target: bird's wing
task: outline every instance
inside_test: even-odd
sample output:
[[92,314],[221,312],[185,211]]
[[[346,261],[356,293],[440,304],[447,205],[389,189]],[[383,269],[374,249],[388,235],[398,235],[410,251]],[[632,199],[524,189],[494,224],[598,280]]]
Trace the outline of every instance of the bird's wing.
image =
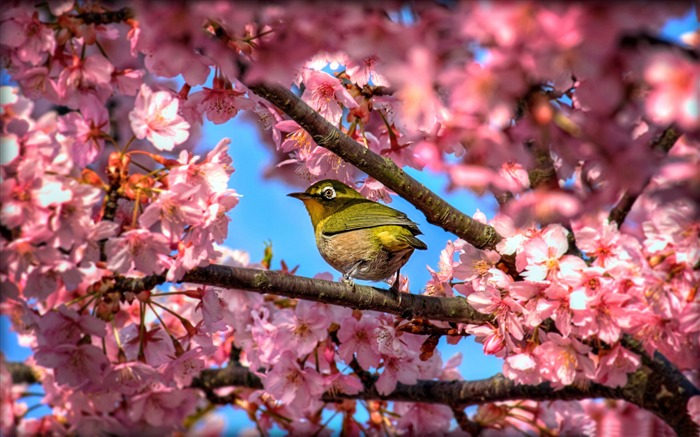
[[416,223],[412,221],[403,213],[394,209],[379,203],[367,201],[351,204],[346,208],[331,216],[323,226],[323,234],[327,235],[331,235],[354,230],[370,228],[379,226],[396,225],[404,227],[410,231],[413,235],[418,235],[422,233],[418,228]]

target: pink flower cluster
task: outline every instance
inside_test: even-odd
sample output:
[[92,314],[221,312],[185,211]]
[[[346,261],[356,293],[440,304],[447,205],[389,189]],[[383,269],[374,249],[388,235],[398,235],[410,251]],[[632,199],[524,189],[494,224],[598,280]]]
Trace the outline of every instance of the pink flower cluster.
[[[626,385],[628,374],[640,366],[640,356],[621,345],[624,334],[639,339],[647,352],[660,351],[682,369],[696,369],[700,364],[700,354],[697,289],[700,275],[694,267],[700,260],[700,223],[692,220],[680,225],[675,211],[686,208],[687,218],[698,214],[689,204],[677,205],[677,209],[665,209],[649,203],[648,220],[643,223],[644,235],[641,240],[621,232],[604,218],[577,221],[572,224],[576,242],[584,257],[569,254],[569,231],[560,225],[514,229],[509,218],[500,215],[490,222],[507,237],[497,246],[497,251],[479,250],[461,240],[445,249],[440,272],[435,274],[430,292],[440,288],[442,295],[451,296],[455,291],[464,296],[476,310],[494,316],[494,325],[464,326],[465,331],[476,335],[485,352],[504,358],[504,375],[526,385],[547,381],[557,388],[587,380],[615,387]],[[516,280],[499,266],[502,256],[515,256],[515,266],[522,279]],[[685,232],[672,234],[666,226],[682,225]],[[549,318],[555,323],[548,329],[543,322]],[[451,263],[454,254],[459,254],[459,260]]]
[[[46,403],[54,407],[55,419],[22,421],[18,429],[11,426],[23,413],[15,395],[9,396],[1,414],[13,416],[3,423],[3,431],[25,433],[68,432],[82,433],[105,432],[123,434],[130,430],[173,429],[183,416],[193,412],[200,394],[187,386],[204,364],[201,354],[213,352],[211,342],[202,346],[178,343],[169,327],[140,332],[146,308],[131,296],[126,301],[117,294],[105,295],[101,288],[114,275],[137,276],[165,273],[172,282],[194,267],[207,264],[219,255],[213,244],[224,242],[229,228],[226,213],[238,203],[238,194],[227,185],[233,171],[228,139],[223,140],[202,159],[183,149],[178,160],[166,159],[142,152],[164,165],[148,174],[133,173],[129,163],[143,151],[111,153],[105,182],[84,164],[93,160],[74,147],[82,136],[62,129],[70,119],[86,120],[87,126],[108,115],[102,111],[75,113],[59,116],[50,111],[37,120],[32,117],[33,104],[14,88],[2,86],[2,160],[0,164],[0,218],[2,222],[0,284],[3,290],[2,313],[11,315],[21,328],[24,345],[34,348],[33,363],[47,369],[42,378]],[[135,108],[146,119],[157,117],[163,107],[144,104]],[[68,422],[70,430],[55,420],[62,415]],[[116,207],[109,219],[107,211],[113,201]],[[161,134],[169,140],[178,133]],[[150,92],[145,85],[141,92]]]

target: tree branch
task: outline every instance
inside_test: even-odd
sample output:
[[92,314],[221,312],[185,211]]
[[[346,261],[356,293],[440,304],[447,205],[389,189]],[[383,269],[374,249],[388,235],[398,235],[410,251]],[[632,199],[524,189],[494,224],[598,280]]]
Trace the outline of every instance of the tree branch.
[[349,163],[373,177],[411,203],[425,215],[429,223],[439,226],[481,249],[494,248],[501,238],[493,227],[480,223],[458,210],[407,174],[392,161],[373,152],[348,136],[329,122],[288,89],[278,84],[253,84],[248,86],[253,92],[269,101],[295,121],[311,135],[317,144],[334,153]]
[[[466,299],[459,297],[448,298],[401,293],[357,284],[352,285],[336,282],[291,275],[273,271],[218,265],[210,265],[205,267],[196,268],[186,274],[180,281],[226,288],[273,294],[287,297],[338,305],[359,310],[373,310],[397,315],[406,319],[421,318],[450,322],[481,324],[492,321],[492,317],[477,311],[468,304]],[[137,293],[165,282],[164,276],[150,276],[143,278],[126,278],[120,277],[115,280],[114,289],[123,292],[132,292]]]
[[134,11],[128,7],[124,7],[114,11],[92,12],[84,12],[77,15],[76,17],[82,20],[86,24],[94,24],[99,25],[123,22],[128,20],[134,18]]
[[[356,395],[350,395],[339,393],[325,393],[322,399],[327,402],[338,402],[344,399],[380,400],[442,404],[461,409],[467,406],[499,401],[526,399],[538,401],[559,400],[576,400],[598,398],[625,400],[654,413],[675,430],[679,436],[695,436],[699,427],[691,420],[685,407],[690,397],[700,394],[699,390],[693,386],[676,388],[665,386],[651,368],[645,366],[629,375],[627,384],[623,387],[613,388],[594,383],[582,385],[571,385],[555,391],[548,383],[536,385],[522,385],[505,378],[500,374],[487,379],[474,381],[444,381],[422,380],[413,386],[399,383],[394,391],[387,395],[380,395],[373,386]],[[257,389],[262,389],[262,382],[245,367],[237,366],[230,366],[223,369],[212,369],[203,371],[199,378],[194,381],[193,386],[207,390],[228,386],[240,386]],[[669,405],[671,401],[675,406]]]

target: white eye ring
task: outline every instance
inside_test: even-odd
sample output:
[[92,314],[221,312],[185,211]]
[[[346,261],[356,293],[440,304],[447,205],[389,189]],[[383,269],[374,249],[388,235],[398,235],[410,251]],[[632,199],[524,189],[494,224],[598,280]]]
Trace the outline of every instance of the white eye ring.
[[336,193],[332,186],[326,186],[322,191],[322,196],[326,199],[330,200],[336,198]]

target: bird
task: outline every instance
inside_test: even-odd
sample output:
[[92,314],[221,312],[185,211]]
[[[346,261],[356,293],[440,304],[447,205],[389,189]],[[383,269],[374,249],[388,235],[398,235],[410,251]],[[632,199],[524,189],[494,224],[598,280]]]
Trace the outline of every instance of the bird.
[[397,275],[391,289],[398,290],[400,268],[405,265],[415,250],[427,250],[427,245],[415,236],[422,234],[415,222],[411,221],[404,213],[380,203],[368,199],[351,187],[337,180],[327,179],[315,183],[308,187],[305,192],[291,193],[287,195],[300,200],[305,204],[313,226],[317,247],[324,260],[343,275],[341,280],[354,284],[353,279],[375,281],[390,280],[395,273]]

